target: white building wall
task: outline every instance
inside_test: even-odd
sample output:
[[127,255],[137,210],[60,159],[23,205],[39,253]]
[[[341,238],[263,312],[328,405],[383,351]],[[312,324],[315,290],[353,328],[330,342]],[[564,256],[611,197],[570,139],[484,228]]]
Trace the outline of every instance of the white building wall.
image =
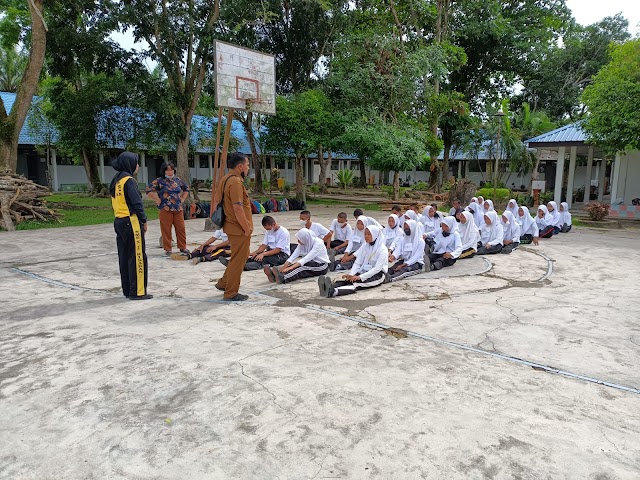
[[627,205],[631,204],[632,199],[636,198],[640,198],[640,151],[636,150],[621,156],[620,172],[619,177],[617,193],[617,197],[623,199],[623,203]]

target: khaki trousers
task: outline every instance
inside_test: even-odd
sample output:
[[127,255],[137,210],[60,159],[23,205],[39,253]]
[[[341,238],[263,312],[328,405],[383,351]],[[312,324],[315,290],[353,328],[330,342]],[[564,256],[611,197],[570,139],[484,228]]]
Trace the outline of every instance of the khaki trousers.
[[228,234],[228,238],[230,243],[231,253],[230,259],[223,276],[218,282],[217,287],[225,289],[224,298],[233,298],[239,291],[241,279],[241,275],[250,252],[250,248],[251,236]]
[[172,226],[175,228],[177,244],[179,250],[186,250],[186,231],[183,211],[178,211],[178,212],[161,209],[159,212],[159,218],[163,243],[163,247],[165,251],[172,251],[171,241],[172,243]]

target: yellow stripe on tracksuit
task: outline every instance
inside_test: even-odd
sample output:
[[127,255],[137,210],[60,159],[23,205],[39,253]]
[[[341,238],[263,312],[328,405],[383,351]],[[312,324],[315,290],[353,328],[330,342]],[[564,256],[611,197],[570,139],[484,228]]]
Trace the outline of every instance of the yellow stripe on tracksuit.
[[129,179],[134,177],[129,176],[125,176],[116,183],[115,188],[115,195],[112,199],[112,206],[114,210],[114,214],[116,218],[130,218],[134,239],[134,248],[136,263],[136,274],[137,296],[145,295],[144,260],[142,245],[142,233],[139,221],[136,214],[131,214],[124,195],[124,185]]

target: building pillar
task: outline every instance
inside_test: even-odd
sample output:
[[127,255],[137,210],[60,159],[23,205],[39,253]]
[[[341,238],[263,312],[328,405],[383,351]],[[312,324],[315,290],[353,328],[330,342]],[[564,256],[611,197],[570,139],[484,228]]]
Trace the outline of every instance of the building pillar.
[[610,202],[612,206],[617,197],[618,191],[618,183],[620,175],[621,166],[621,160],[620,153],[617,153],[612,167],[611,195]]
[[140,158],[140,168],[142,172],[142,182],[146,185],[148,185],[148,170],[146,164],[146,157],[145,152],[141,152],[139,156]]
[[568,177],[567,194],[566,202],[568,203],[570,209],[572,205],[573,194],[573,190],[576,164],[577,148],[575,145],[570,148],[570,161]]
[[57,163],[56,149],[51,147],[52,176],[53,190],[54,192],[58,192],[59,190],[58,176]]
[[98,153],[99,161],[99,167],[100,179],[101,183],[105,183],[105,179],[104,160],[104,153],[101,149]]
[[583,201],[584,203],[588,203],[590,201],[591,181],[592,176],[593,154],[593,146],[590,146],[588,150],[587,168],[586,172],[586,176],[585,193]]
[[209,178],[213,179],[213,157],[210,153],[208,156],[208,160]]
[[557,162],[555,183],[554,192],[554,200],[558,205],[561,201],[562,188],[563,180],[563,176],[565,156],[565,146],[560,146],[558,152],[558,157]]
[[607,162],[606,158],[603,158],[600,163],[599,171],[598,198],[598,202],[602,202],[605,191],[606,169]]
[[461,179],[462,177],[462,162],[460,159],[458,162],[458,179]]

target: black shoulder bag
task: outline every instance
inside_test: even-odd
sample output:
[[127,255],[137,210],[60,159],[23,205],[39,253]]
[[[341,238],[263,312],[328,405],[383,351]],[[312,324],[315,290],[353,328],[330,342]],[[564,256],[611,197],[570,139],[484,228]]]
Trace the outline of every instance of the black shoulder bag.
[[226,218],[223,206],[225,190],[226,190],[226,184],[230,177],[228,177],[225,181],[223,185],[223,189],[220,200],[216,207],[213,211],[211,216],[211,220],[214,231],[222,229]]

